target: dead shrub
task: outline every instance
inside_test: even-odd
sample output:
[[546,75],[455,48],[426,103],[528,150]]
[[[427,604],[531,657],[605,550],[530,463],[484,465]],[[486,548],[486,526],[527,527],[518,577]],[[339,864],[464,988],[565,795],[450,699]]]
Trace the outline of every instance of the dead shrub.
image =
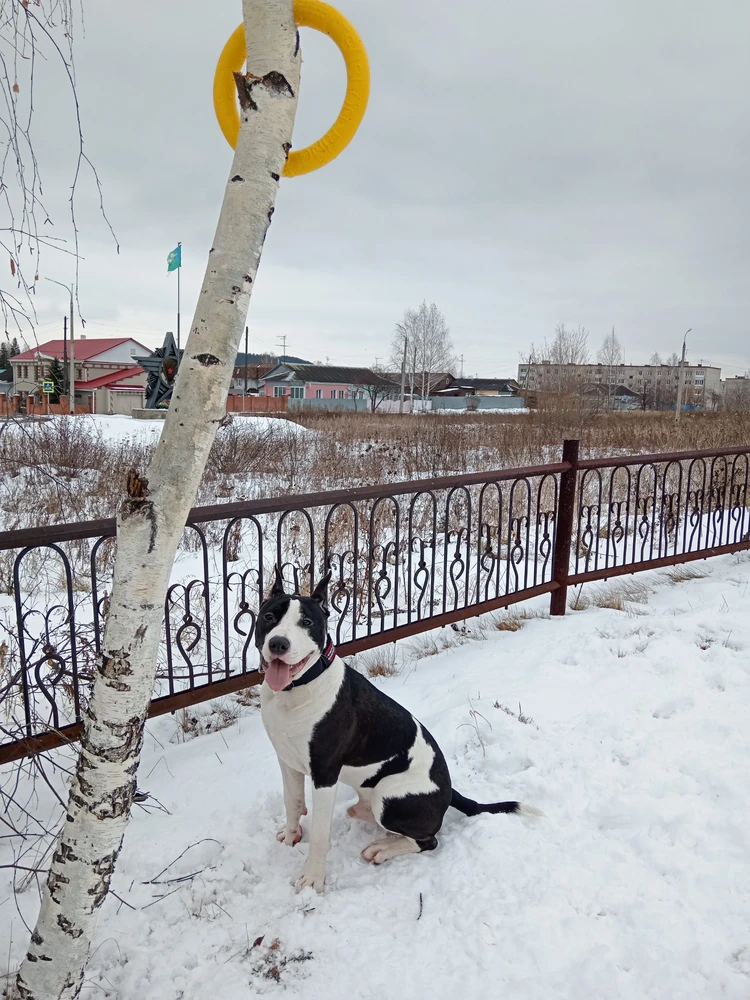
[[508,610],[496,616],[493,622],[493,627],[498,631],[516,632],[522,628],[525,623],[525,617],[521,614],[515,611]]
[[176,730],[176,742],[180,743],[207,734],[216,732],[230,727],[236,723],[242,713],[238,699],[232,702],[225,698],[208,703],[200,707],[185,708],[180,710],[175,714]]
[[361,654],[360,661],[366,675],[371,678],[379,677],[383,678],[396,676],[399,672],[396,660],[396,644],[389,644]]
[[435,636],[429,633],[414,637],[409,644],[409,651],[413,660],[418,660],[437,655],[441,652],[441,648]]
[[234,695],[236,702],[243,707],[256,709],[260,707],[260,685],[257,684],[250,687],[242,689]]
[[588,609],[592,603],[591,599],[588,594],[583,594],[583,584],[580,587],[568,596],[568,609],[575,611],[582,611]]
[[219,429],[209,454],[204,476],[220,479],[232,476],[247,477],[265,466],[270,448],[272,433],[269,429],[257,430],[253,425],[233,419],[227,426]]
[[535,723],[532,717],[528,716],[524,713],[520,702],[519,701],[518,712],[515,712],[511,709],[498,701],[494,701],[493,707],[502,711],[506,714],[525,725],[530,725],[537,729],[539,728]]
[[[448,474],[541,464],[558,460],[563,439],[574,437],[581,440],[581,455],[631,454],[744,444],[750,436],[750,414],[687,414],[678,426],[667,413],[589,413],[577,406],[546,400],[543,409],[522,415],[505,412],[407,414],[300,412],[268,425],[251,417],[236,419],[220,431],[205,470],[196,503],[215,503],[218,497],[235,500],[293,492],[315,492],[343,485],[355,486]],[[129,468],[144,469],[156,445],[134,438],[108,441],[97,429],[96,419],[58,417],[42,423],[10,421],[0,440],[0,515],[5,530],[38,524],[40,510],[48,521],[58,523],[110,516],[120,503]],[[607,528],[603,521],[598,537],[606,542]]]

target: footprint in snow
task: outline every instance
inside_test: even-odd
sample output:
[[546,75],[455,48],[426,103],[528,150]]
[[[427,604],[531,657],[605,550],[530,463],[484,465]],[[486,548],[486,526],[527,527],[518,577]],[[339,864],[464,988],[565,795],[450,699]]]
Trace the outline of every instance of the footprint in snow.
[[663,719],[669,719],[674,715],[688,710],[694,706],[694,699],[690,695],[668,699],[655,709],[652,714],[654,718]]

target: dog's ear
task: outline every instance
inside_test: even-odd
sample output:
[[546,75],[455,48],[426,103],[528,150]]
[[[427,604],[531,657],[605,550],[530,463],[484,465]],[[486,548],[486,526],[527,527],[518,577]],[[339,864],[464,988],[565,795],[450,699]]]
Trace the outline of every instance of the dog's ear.
[[268,597],[270,598],[284,594],[284,584],[282,575],[278,565],[274,565],[274,581]]
[[328,589],[331,578],[330,568],[327,573],[322,577],[310,595],[310,599],[318,602],[321,606],[325,614],[328,614]]

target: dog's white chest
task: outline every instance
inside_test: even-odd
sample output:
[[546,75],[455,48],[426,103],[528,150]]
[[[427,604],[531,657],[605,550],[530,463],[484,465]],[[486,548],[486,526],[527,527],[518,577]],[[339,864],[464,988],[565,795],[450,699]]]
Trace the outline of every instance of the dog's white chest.
[[303,685],[288,692],[273,692],[265,682],[261,687],[261,715],[264,726],[278,757],[290,767],[299,772],[310,774],[310,743],[315,725],[323,718],[333,705],[344,676],[344,663],[337,657],[325,673],[308,685]]

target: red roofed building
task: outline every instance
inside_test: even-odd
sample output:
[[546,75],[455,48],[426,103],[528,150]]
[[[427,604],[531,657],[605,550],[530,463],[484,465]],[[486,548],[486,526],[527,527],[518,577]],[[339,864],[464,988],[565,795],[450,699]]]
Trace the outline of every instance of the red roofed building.
[[[134,360],[135,356],[151,353],[148,348],[131,338],[93,338],[83,335],[75,339],[74,350],[75,384],[76,404],[88,407],[92,412],[117,413],[129,413],[133,406],[142,406],[147,377],[145,372]],[[49,377],[49,362],[56,357],[63,363],[65,346],[62,339],[49,341],[12,357],[14,393],[24,398],[29,395],[42,399],[41,382]]]

